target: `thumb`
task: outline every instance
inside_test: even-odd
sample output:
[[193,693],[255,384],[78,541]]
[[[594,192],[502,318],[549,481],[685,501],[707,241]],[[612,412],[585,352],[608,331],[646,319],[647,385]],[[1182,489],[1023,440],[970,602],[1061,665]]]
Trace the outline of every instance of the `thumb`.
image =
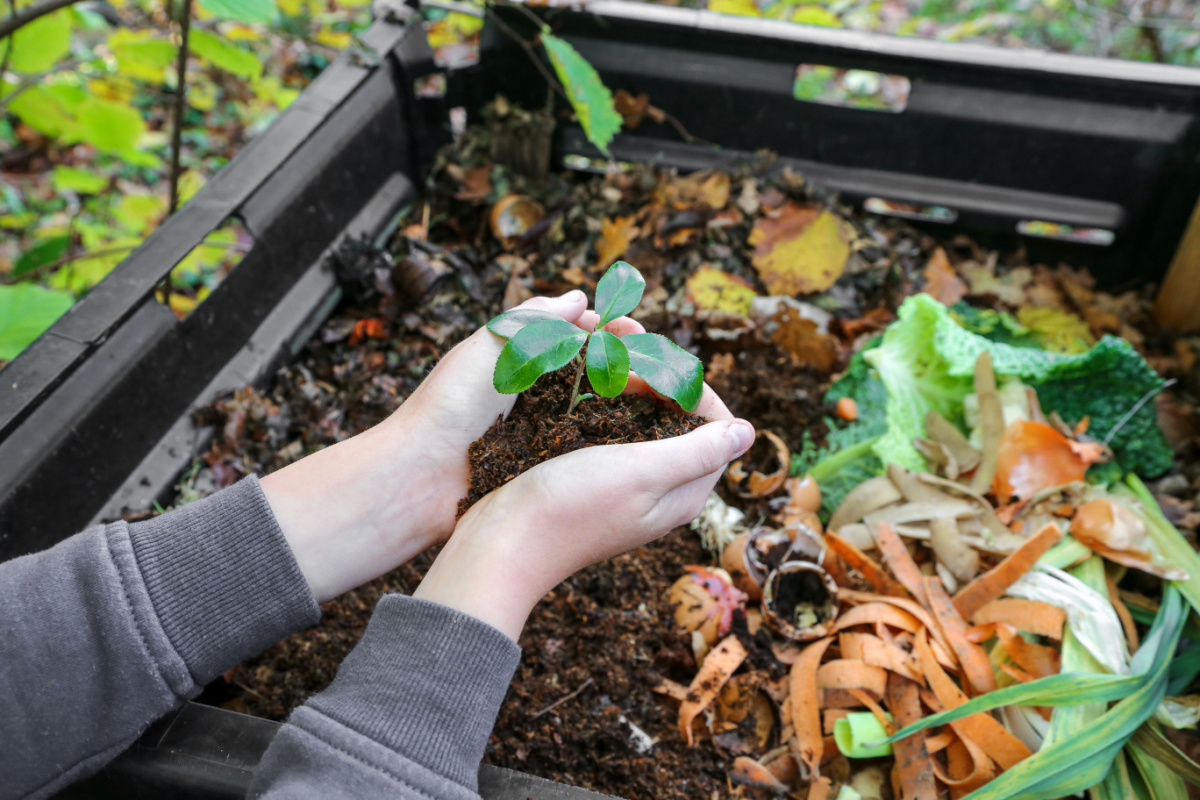
[[654,476],[653,483],[658,493],[664,494],[675,488],[720,471],[731,461],[746,452],[755,440],[755,430],[749,422],[741,419],[733,419],[708,423],[684,435],[664,440],[625,445],[638,464],[648,467]]
[[517,308],[534,309],[545,311],[559,315],[567,321],[577,325],[587,306],[587,299],[585,293],[579,290],[573,290],[557,297],[534,297],[520,304]]

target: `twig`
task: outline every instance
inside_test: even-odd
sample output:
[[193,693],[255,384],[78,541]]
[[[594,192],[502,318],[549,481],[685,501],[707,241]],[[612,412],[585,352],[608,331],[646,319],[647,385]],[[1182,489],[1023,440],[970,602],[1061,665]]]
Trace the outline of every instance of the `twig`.
[[486,12],[503,32],[519,44],[525,51],[531,60],[547,82],[565,99],[569,102],[569,98],[556,77],[550,73],[533,48],[531,44],[500,18],[490,6]]
[[1149,391],[1142,396],[1126,414],[1122,416],[1109,432],[1102,442],[1107,447],[1115,435],[1147,402],[1164,390],[1178,382],[1177,379],[1172,378],[1166,381],[1158,387]]
[[[126,245],[79,253],[62,257],[56,261],[41,265],[14,277],[10,275],[0,276],[0,284],[23,282],[45,273],[52,272],[70,263],[131,251],[138,247],[140,244]],[[203,241],[195,247],[213,247],[244,252],[248,251],[248,247],[236,242],[211,242]]]
[[19,85],[11,92],[0,99],[0,113],[4,112],[12,101],[20,95],[37,84],[44,78],[50,75],[78,67],[90,60],[72,59],[61,63],[47,71],[23,77]]
[[171,172],[170,177],[170,196],[168,210],[168,215],[173,214],[177,208],[179,199],[178,186],[181,169],[181,144],[183,121],[186,104],[186,69],[188,57],[191,10],[191,0],[181,0],[180,21],[180,31],[181,39],[179,47],[177,65],[176,97],[173,111]]
[[42,0],[26,7],[19,12],[12,13],[0,22],[0,38],[7,37],[21,27],[41,17],[80,1],[78,0]]
[[[0,64],[0,82],[2,82],[4,77],[8,70],[15,41],[10,40],[5,50],[3,60]],[[9,18],[15,17],[17,13],[16,8],[16,0],[8,0],[9,12]]]
[[585,682],[572,692],[555,702],[532,715],[531,719],[535,719],[551,711],[577,696],[593,682],[594,678],[588,678]]

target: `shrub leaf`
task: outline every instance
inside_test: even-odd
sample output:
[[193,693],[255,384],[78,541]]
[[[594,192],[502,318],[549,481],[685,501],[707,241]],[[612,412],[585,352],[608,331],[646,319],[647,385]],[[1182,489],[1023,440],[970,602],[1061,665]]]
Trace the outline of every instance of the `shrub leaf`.
[[494,386],[500,393],[513,394],[529,389],[540,376],[565,366],[578,354],[587,336],[587,332],[560,318],[535,322],[520,329],[504,346],[497,361],[494,373]]

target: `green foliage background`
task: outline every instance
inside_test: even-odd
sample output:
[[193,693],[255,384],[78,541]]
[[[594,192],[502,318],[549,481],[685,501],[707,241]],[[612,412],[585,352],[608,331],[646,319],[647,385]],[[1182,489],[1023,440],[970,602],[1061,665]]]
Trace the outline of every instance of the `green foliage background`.
[[[41,17],[0,42],[0,364],[10,359],[73,302],[87,292],[162,221],[168,213],[171,107],[176,95],[180,0],[112,0],[108,3],[76,4]],[[179,198],[184,203],[252,137],[263,130],[342,49],[355,46],[355,34],[370,24],[369,0],[193,0]],[[757,16],[805,24],[1043,48],[1082,54],[1200,66],[1200,5],[1193,0],[681,0],[685,4],[729,14]],[[603,85],[588,79],[592,69],[564,42],[548,35],[542,41],[578,115],[602,150],[620,124]],[[244,233],[229,226],[217,231],[173,273],[168,303],[182,316],[204,297],[245,246]],[[476,35],[483,21],[473,16],[426,10],[430,42],[442,53],[460,49]],[[36,0],[0,0],[0,18],[36,4]],[[673,110],[686,121],[686,109]]]

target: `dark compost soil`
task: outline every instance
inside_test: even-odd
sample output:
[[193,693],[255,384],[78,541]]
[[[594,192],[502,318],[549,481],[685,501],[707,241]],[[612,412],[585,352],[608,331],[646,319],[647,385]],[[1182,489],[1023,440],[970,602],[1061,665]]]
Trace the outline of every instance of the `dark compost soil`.
[[[658,440],[683,434],[703,424],[703,418],[685,414],[647,396],[595,397],[581,403],[570,414],[566,413],[572,395],[575,367],[570,365],[539,381],[519,396],[508,418],[499,420],[468,449],[471,471],[468,496],[459,503],[460,515],[481,498],[520,474],[549,459],[590,446]],[[580,392],[590,391],[585,375]]]

